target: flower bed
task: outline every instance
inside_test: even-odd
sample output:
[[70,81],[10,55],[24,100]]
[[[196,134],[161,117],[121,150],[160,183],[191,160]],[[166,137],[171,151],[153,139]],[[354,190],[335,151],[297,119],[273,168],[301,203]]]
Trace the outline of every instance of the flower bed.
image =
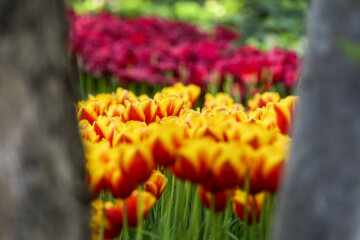
[[[94,239],[113,239],[120,234],[120,239],[266,239],[274,201],[291,141],[289,134],[297,101],[296,97],[291,96],[281,99],[279,93],[270,93],[258,94],[244,106],[235,102],[228,94],[218,93],[215,97],[207,93],[203,108],[192,109],[200,95],[200,88],[194,85],[185,86],[177,83],[175,86],[164,88],[152,98],[145,95],[137,96],[133,93],[121,88],[110,94],[90,95],[87,101],[80,101],[77,106],[80,132],[86,151],[86,164],[88,184],[94,198],[92,227]],[[145,221],[141,221],[148,215]]]
[[71,25],[70,38],[70,49],[73,55],[77,56],[79,68],[87,74],[97,78],[103,77],[116,79],[120,84],[140,83],[144,82],[154,85],[167,85],[179,82],[187,84],[195,84],[205,89],[210,84],[215,85],[217,89],[226,90],[226,81],[229,79],[233,96],[239,95],[242,99],[252,90],[263,92],[281,85],[284,93],[288,94],[296,82],[299,68],[299,59],[294,52],[276,48],[267,52],[263,52],[251,46],[245,46],[234,48],[233,42],[238,38],[238,34],[230,30],[219,26],[213,33],[206,33],[191,25],[181,22],[177,22],[155,17],[141,17],[133,19],[124,19],[104,12],[98,15],[76,15],[69,12],[69,17]]

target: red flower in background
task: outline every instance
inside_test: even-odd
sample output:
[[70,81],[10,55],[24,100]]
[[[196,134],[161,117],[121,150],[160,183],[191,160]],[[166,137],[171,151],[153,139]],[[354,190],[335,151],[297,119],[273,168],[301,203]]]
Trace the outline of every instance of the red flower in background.
[[142,17],[131,19],[126,19],[103,12],[98,15],[83,14],[77,15],[68,10],[68,18],[70,22],[70,49],[73,54],[81,57],[81,68],[91,74],[97,76],[107,74],[114,75],[121,81],[125,83],[146,81],[152,84],[173,83],[177,81],[182,81],[186,83],[192,83],[203,86],[212,79],[211,75],[214,71],[218,72],[221,82],[225,79],[225,75],[232,75],[235,82],[240,83],[243,87],[265,81],[267,90],[274,83],[283,83],[289,90],[295,83],[298,75],[299,59],[294,52],[275,48],[267,53],[250,46],[243,46],[234,50],[230,50],[230,44],[240,37],[235,31],[218,26],[213,33],[204,33],[196,27],[186,23],[173,21],[156,17]]

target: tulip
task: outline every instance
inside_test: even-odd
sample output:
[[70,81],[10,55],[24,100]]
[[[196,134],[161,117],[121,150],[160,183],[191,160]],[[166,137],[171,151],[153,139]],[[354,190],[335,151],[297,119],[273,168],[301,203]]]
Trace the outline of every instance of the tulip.
[[158,106],[157,115],[161,118],[163,118],[169,116],[179,116],[180,112],[184,105],[184,100],[182,100],[179,96],[175,95],[167,96],[161,94],[157,94],[154,96],[155,102],[156,102]]
[[105,177],[107,189],[111,192],[113,197],[118,198],[125,198],[129,196],[136,188],[136,184],[126,177],[120,168],[119,165],[115,165],[107,171],[106,177]]
[[81,120],[86,119],[91,125],[96,120],[98,116],[103,115],[106,107],[104,103],[98,102],[80,102],[78,105],[78,119]]
[[154,161],[151,154],[150,150],[143,145],[124,144],[120,146],[120,151],[122,156],[122,160],[120,164],[121,169],[127,179],[132,182],[139,184],[145,182],[150,176],[155,165]]
[[196,138],[202,138],[207,137],[211,138],[216,141],[223,141],[223,133],[222,129],[221,129],[214,127],[208,126],[204,126],[200,128],[196,131]]
[[280,100],[280,94],[276,92],[265,92],[261,94],[257,93],[256,93],[254,97],[248,101],[248,109],[251,111],[255,110],[255,109],[264,107],[270,102],[279,102]]
[[180,148],[184,141],[184,140],[188,138],[188,130],[186,126],[182,123],[168,117],[163,119],[158,123],[149,125],[145,134],[144,138],[148,138],[148,146],[152,153],[154,159],[157,164],[164,166],[170,166],[174,164],[177,150]]
[[101,93],[94,96],[90,94],[88,97],[88,101],[91,102],[100,102],[104,104],[106,108],[110,106],[110,105],[115,103],[115,102],[112,95],[105,93]]
[[101,139],[100,138],[95,131],[93,126],[87,121],[89,120],[80,120],[78,126],[79,126],[80,134],[81,138],[84,140],[88,141],[92,143],[97,142]]
[[[257,219],[261,208],[255,196],[264,191],[273,193],[277,191],[282,177],[282,170],[286,163],[287,151],[291,143],[290,138],[282,129],[291,126],[297,98],[289,97],[276,102],[267,98],[261,101],[269,101],[265,106],[244,113],[242,105],[234,104],[229,95],[223,94],[208,98],[209,107],[195,110],[189,109],[186,102],[192,102],[191,88],[181,85],[174,87],[170,87],[155,95],[154,100],[146,96],[137,97],[130,92],[120,89],[114,94],[104,94],[90,96],[91,100],[78,104],[79,125],[86,152],[87,181],[93,197],[97,197],[102,190],[108,190],[116,198],[126,199],[126,205],[129,215],[129,226],[137,225],[137,208],[134,191],[139,184],[143,185],[146,192],[156,200],[160,197],[167,183],[166,177],[154,168],[158,165],[169,168],[176,177],[199,184],[200,197],[206,207],[210,209],[214,199],[214,211],[221,211],[226,205],[226,200],[232,189],[239,187],[244,188],[248,176],[251,207]],[[117,200],[116,204],[105,203],[106,220],[105,236],[110,238],[118,234],[122,227],[122,210],[125,203],[121,200]],[[235,194],[233,200],[233,207],[239,217],[244,217],[244,199],[241,205]],[[150,198],[146,206],[152,206],[152,202]]]
[[144,113],[137,104],[132,103],[126,100],[125,99],[125,104],[126,108],[124,113],[123,111],[122,118],[124,122],[126,122],[131,120],[136,121],[145,122],[145,115]]
[[249,122],[245,122],[242,126],[242,131],[241,140],[244,144],[245,143],[255,149],[257,149],[263,145],[267,145],[274,141],[274,140],[276,136],[276,131],[266,129],[263,125],[257,122],[247,121]]
[[[136,190],[125,200],[126,204],[127,212],[128,217],[127,215],[128,222],[130,227],[136,227],[138,223],[138,216],[140,216],[142,220],[143,219],[147,216],[151,208],[152,208],[156,201],[156,197],[154,196],[150,193],[146,191],[142,191],[140,192]],[[139,215],[139,208],[140,206],[141,211]]]
[[226,144],[221,146],[221,154],[218,155],[212,166],[212,177],[210,181],[204,183],[204,187],[213,192],[221,191],[228,188],[232,188],[243,184],[247,170],[246,161],[246,146],[239,146],[239,144]]
[[184,101],[185,108],[186,107],[191,109],[195,103],[196,103],[201,91],[201,89],[197,86],[193,84],[188,84],[190,85],[185,86],[181,83],[178,83],[171,87],[166,87],[162,89],[161,93],[166,96],[175,95],[177,95],[181,97]]
[[150,193],[158,199],[160,198],[163,192],[168,181],[168,180],[161,172],[157,170],[153,170],[153,172],[148,180],[146,181],[144,186],[144,190]]
[[219,146],[214,142],[209,139],[204,139],[200,140],[194,140],[188,141],[179,149],[176,160],[174,165],[171,169],[174,174],[181,179],[186,179],[195,183],[202,183],[210,179],[212,175],[211,169],[213,164],[220,152]]
[[277,132],[272,129],[268,129],[259,121],[252,119],[239,123],[235,122],[228,127],[224,130],[224,138],[229,142],[237,142],[245,144],[255,149],[257,149],[263,145],[267,145],[271,143],[275,140]]
[[122,143],[136,143],[140,141],[142,139],[147,127],[146,123],[137,121],[129,121],[124,124],[125,123],[119,123],[118,121],[116,128],[115,128],[112,140],[112,146],[117,147],[115,146],[119,146]]
[[[233,195],[232,200],[232,206],[233,210],[237,216],[239,218],[244,221],[247,217],[248,221],[247,224],[254,224],[259,222],[262,208],[264,204],[268,197],[268,196],[269,195],[264,192],[259,193],[255,195],[249,195],[247,196],[246,192],[241,190],[236,190]],[[245,212],[247,207],[247,216],[246,218]]]
[[151,141],[151,149],[153,157],[157,164],[164,166],[170,166],[174,164],[175,160],[175,147],[170,136],[168,134],[164,135],[165,134],[160,134],[158,135],[153,137]]
[[290,116],[287,110],[283,105],[277,104],[275,105],[274,106],[274,110],[276,114],[276,121],[281,133],[286,134],[290,131],[290,127],[291,123]]
[[293,117],[296,106],[296,98],[290,96],[284,99],[278,103],[274,104],[273,108],[275,112],[276,116],[276,122],[282,134],[288,134],[290,133],[292,124],[294,117]]
[[106,112],[106,116],[111,117],[121,117],[123,112],[125,111],[125,106],[121,104],[113,104],[108,107],[108,109],[104,112]]
[[144,114],[145,116],[145,122],[148,124],[154,121],[156,117],[156,114],[158,107],[153,100],[146,100],[140,103],[140,108]]
[[249,193],[255,194],[264,191],[277,192],[282,174],[282,170],[285,164],[285,160],[287,156],[286,143],[275,143],[267,146],[263,146],[259,149],[250,151],[247,165],[249,169],[250,185]]
[[226,129],[232,126],[235,122],[231,114],[225,110],[218,108],[216,109],[212,109],[203,111],[202,114],[203,115],[195,126],[193,133],[195,138],[201,138],[208,137],[218,142],[224,141],[225,134],[224,133]]
[[104,227],[103,225],[104,231],[104,240],[108,240],[112,239],[116,237],[120,234],[122,227],[122,205],[116,204],[109,202],[104,203],[104,202],[98,200],[92,202],[91,207],[92,205],[92,210],[91,227],[92,231],[93,239],[99,239],[100,230],[103,217],[105,213]]
[[188,97],[192,104],[193,105],[187,107],[192,108],[196,103],[200,94],[201,90],[199,87],[193,84],[190,84],[187,86],[188,90],[188,96],[190,97]]
[[210,191],[207,191],[204,187],[200,185],[198,188],[198,192],[201,200],[204,205],[207,209],[214,210],[215,212],[219,212],[223,211],[226,207],[229,195],[230,195],[230,191],[226,189],[219,192],[214,193]]
[[95,144],[89,144],[85,145],[86,147],[86,161],[87,179],[89,187],[93,197],[97,197],[100,192],[106,185],[106,174],[108,170],[109,162],[117,161],[118,156],[116,151],[112,150],[107,142],[103,141]]
[[231,96],[225,93],[217,93],[215,97],[214,98],[211,94],[207,93],[205,96],[205,100],[204,107],[211,108],[229,106],[235,103]]
[[130,195],[132,191],[136,188],[136,185],[145,182],[151,174],[153,166],[153,163],[150,155],[144,150],[132,145],[122,146],[122,148],[110,148],[109,143],[104,141],[95,145],[91,145],[86,155],[87,162],[86,166],[88,171],[88,182],[93,196],[97,196],[101,190],[106,188],[116,197],[124,198]]
[[238,110],[236,111],[235,111],[232,113],[237,122],[242,122],[248,119],[248,116],[244,111]]
[[144,102],[148,100],[152,100],[151,99],[147,94],[140,94],[142,95],[138,96],[138,98],[140,102]]
[[91,124],[96,120],[97,116],[97,114],[92,110],[87,107],[82,107],[79,111],[78,115],[78,119],[81,120],[86,120]]
[[270,191],[271,192],[275,192],[278,190],[283,171],[283,169],[285,165],[285,160],[287,156],[283,145],[278,145],[274,146],[264,148],[261,154],[266,161],[264,161],[261,174],[262,174],[264,183],[264,190]]
[[135,94],[127,90],[121,88],[117,88],[116,92],[114,96],[115,101],[119,104],[125,105],[125,101],[129,101],[131,103],[137,103],[138,101],[138,99]]
[[[93,211],[93,216],[91,221],[91,225],[94,239],[97,239],[100,232],[100,227],[102,220],[102,215],[105,214],[104,235],[104,239],[112,239],[118,236],[121,232],[123,225],[123,217],[124,203],[126,207],[128,225],[131,227],[136,227],[138,223],[138,216],[140,216],[142,220],[146,217],[150,210],[156,202],[156,198],[151,194],[145,191],[140,192],[135,190],[125,201],[121,199],[117,199],[115,203],[111,202],[107,202],[95,201],[92,203]],[[140,206],[141,212],[142,213],[138,214]]]
[[[101,119],[99,116],[98,118],[95,122],[94,120],[93,126],[96,133],[99,137],[100,140],[106,138],[106,139],[109,137],[110,133],[108,133],[108,127],[110,123],[110,119],[106,117],[102,117],[101,115]],[[111,129],[110,132],[114,130],[112,129]]]
[[114,135],[112,142],[112,146],[116,147],[123,143],[132,143],[136,142],[135,138],[131,135],[127,133],[123,132],[119,132],[118,130],[115,130]]
[[[215,34],[205,34],[197,28],[184,23],[175,23],[166,19],[148,18],[125,19],[105,13],[101,13],[97,16],[81,15],[72,14],[70,21],[70,48],[72,55],[80,57],[81,61],[80,67],[88,73],[95,75],[110,75],[125,83],[138,83],[145,80],[151,84],[166,84],[180,80],[187,82],[193,82],[204,87],[215,71],[219,75],[218,79],[222,79],[231,74],[242,90],[244,83],[253,82],[257,84],[259,79],[265,79],[265,89],[270,87],[274,84],[283,83],[288,90],[296,83],[300,61],[295,53],[277,48],[264,52],[250,46],[245,46],[234,49],[229,48],[236,34],[221,30],[216,30]],[[182,90],[182,83],[175,88],[163,92],[173,94],[184,93],[185,106],[191,108],[200,92],[200,88],[188,88],[186,92]],[[125,89],[119,89],[111,100],[122,105],[126,99],[135,104],[138,99]],[[94,96],[107,104],[108,99],[98,96]],[[172,76],[181,76],[176,78]]]

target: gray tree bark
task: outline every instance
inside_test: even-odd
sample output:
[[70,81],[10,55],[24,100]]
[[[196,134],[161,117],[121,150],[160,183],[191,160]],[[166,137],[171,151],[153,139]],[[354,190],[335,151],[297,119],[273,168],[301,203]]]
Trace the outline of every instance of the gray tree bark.
[[313,0],[309,23],[309,44],[304,69],[303,78],[300,84],[300,102],[295,126],[293,148],[280,202],[280,207],[275,229],[275,239],[282,240],[340,240],[360,239],[360,121],[360,66],[352,52],[346,51],[342,42],[346,39],[360,44],[360,2],[356,0]]
[[36,0],[27,1],[19,0],[0,0],[0,141],[0,240],[7,240],[57,240],[90,240],[88,202],[88,195],[84,180],[85,176],[82,145],[78,133],[74,105],[75,98],[67,48],[67,30],[62,1]]

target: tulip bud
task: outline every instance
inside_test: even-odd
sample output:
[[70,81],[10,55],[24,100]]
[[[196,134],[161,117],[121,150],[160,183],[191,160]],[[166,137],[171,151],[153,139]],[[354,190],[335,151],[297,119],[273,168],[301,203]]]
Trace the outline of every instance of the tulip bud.
[[153,172],[150,177],[146,182],[144,186],[144,190],[150,193],[158,199],[159,199],[163,192],[168,181],[168,180],[161,172],[157,170],[153,170]]

